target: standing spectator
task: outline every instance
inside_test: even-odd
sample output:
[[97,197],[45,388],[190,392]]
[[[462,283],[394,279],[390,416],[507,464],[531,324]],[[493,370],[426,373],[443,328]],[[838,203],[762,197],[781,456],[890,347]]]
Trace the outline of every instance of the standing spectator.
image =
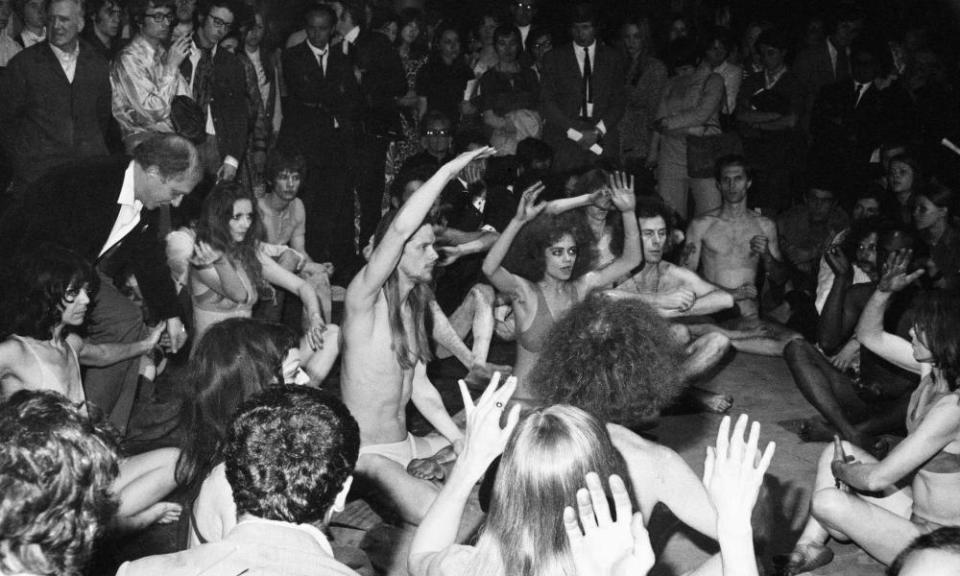
[[525,44],[525,53],[529,55],[529,67],[536,73],[538,80],[542,81],[543,59],[545,55],[553,48],[553,38],[549,29],[536,29],[533,34],[529,36]]
[[79,159],[107,155],[105,139],[110,116],[110,90],[108,64],[93,48],[78,40],[83,23],[82,0],[52,0],[49,5],[49,39],[24,50],[12,59],[0,90],[0,130],[3,145],[14,166],[14,190],[22,193],[28,185],[53,168]]
[[729,57],[734,50],[735,44],[732,34],[728,29],[716,25],[703,38],[704,51],[704,59],[714,72],[720,75],[724,79],[725,97],[721,111],[723,117],[728,117],[734,113],[738,96],[744,73],[741,67],[729,61]]
[[263,177],[266,158],[266,134],[265,115],[255,71],[249,60],[239,58],[227,50],[218,50],[218,44],[234,26],[239,9],[233,0],[210,0],[203,5],[204,9],[193,37],[189,55],[180,65],[180,71],[188,83],[194,99],[206,116],[206,140],[198,146],[204,172],[209,177],[216,176],[217,180],[231,181],[235,178],[242,162],[249,162],[249,172],[255,175],[254,182]]
[[635,18],[626,20],[620,29],[620,41],[625,60],[626,108],[620,128],[620,149],[621,159],[628,170],[647,160],[652,134],[653,121],[667,78],[667,70],[663,62],[653,56],[653,42],[649,20],[645,18]]
[[541,107],[545,123],[544,140],[556,150],[554,168],[559,171],[571,170],[591,163],[599,156],[615,158],[619,151],[619,124],[625,109],[622,63],[619,54],[613,49],[600,44],[596,39],[597,16],[590,4],[580,4],[575,7],[571,21],[573,44],[553,50],[545,56],[542,78]]
[[15,9],[23,25],[23,30],[13,39],[23,48],[28,48],[45,40],[47,35],[46,22],[45,4],[44,0],[15,0]]
[[279,129],[282,116],[280,109],[279,85],[280,75],[280,51],[264,44],[266,23],[263,9],[258,9],[253,16],[253,20],[243,36],[243,49],[237,53],[250,62],[256,74],[257,82],[265,114],[265,123],[269,135],[268,145],[272,143]]
[[363,11],[354,3],[346,1],[343,5],[343,16],[355,24],[350,28],[341,32],[348,41],[352,36],[356,39],[348,49],[354,64],[360,73],[360,91],[361,95],[356,174],[356,186],[361,211],[360,218],[360,237],[363,241],[372,236],[382,213],[387,152],[391,141],[399,134],[399,113],[396,100],[405,94],[407,87],[403,64],[393,45],[396,31],[391,32],[396,16],[392,12],[376,11],[368,29],[359,28],[359,24],[363,19]]
[[94,0],[87,3],[88,21],[81,36],[91,47],[96,49],[106,60],[110,61],[116,53],[119,45],[119,37],[122,9],[117,0]]
[[172,32],[172,37],[176,39],[184,37],[190,37],[193,33],[195,29],[195,19],[198,0],[175,0],[175,4],[176,24]]
[[419,99],[421,122],[428,109],[443,113],[452,122],[455,127],[459,125],[461,114],[470,114],[474,112],[465,92],[469,81],[474,79],[473,73],[462,58],[460,33],[454,25],[446,24],[438,28],[433,50],[425,65],[420,70],[417,77],[416,89]]
[[534,20],[537,14],[537,4],[536,0],[511,0],[510,5],[511,24],[519,30],[521,39],[518,55],[525,65],[529,65],[531,60],[524,50],[533,26]]
[[306,161],[306,180],[302,196],[308,219],[312,224],[307,232],[306,247],[309,254],[329,253],[337,270],[347,269],[354,258],[353,201],[348,189],[349,171],[344,169],[352,164],[351,156],[356,152],[354,121],[360,98],[356,77],[349,59],[338,49],[331,49],[330,39],[337,22],[336,13],[328,5],[317,5],[309,8],[304,15],[308,40],[284,51],[282,56],[283,70],[288,92],[278,146],[288,152],[298,151]]
[[498,15],[492,11],[485,11],[481,15],[473,31],[477,46],[471,46],[470,65],[476,78],[480,78],[487,70],[495,65],[498,60],[494,44],[494,33],[500,22]]
[[851,74],[850,57],[850,46],[857,38],[863,26],[863,16],[858,10],[844,9],[836,18],[826,38],[819,44],[807,47],[797,54],[793,66],[794,72],[802,87],[804,96],[804,106],[801,125],[805,131],[809,125],[809,116],[821,88],[829,84],[849,78]]
[[742,85],[736,114],[746,156],[756,168],[756,187],[759,192],[755,204],[774,215],[790,207],[800,187],[797,180],[803,163],[802,159],[805,143],[798,126],[803,112],[803,87],[786,65],[787,41],[782,31],[769,29],[755,41],[763,63],[763,72],[748,77]]
[[417,75],[427,59],[425,44],[420,37],[423,26],[422,13],[413,9],[407,9],[400,13],[399,32],[396,43],[396,49],[400,56],[406,79],[406,92],[397,101],[400,111],[400,121],[403,139],[395,142],[388,155],[388,166],[392,167],[392,173],[396,175],[405,160],[419,152],[419,100],[416,90]]
[[10,59],[21,50],[20,46],[11,36],[6,33],[12,11],[12,4],[13,0],[0,0],[0,32],[0,65],[0,80],[2,80],[7,65]]
[[517,28],[510,26],[499,26],[494,34],[498,63],[480,78],[480,107],[485,125],[494,132],[491,143],[503,153],[514,153],[517,142],[528,137],[540,137],[542,123],[537,109],[541,87],[536,74],[528,67],[523,67],[518,60],[520,49],[520,34]]
[[152,132],[173,132],[174,128],[170,116],[172,102],[175,96],[187,94],[188,85],[179,71],[180,64],[186,59],[190,44],[190,37],[179,38],[167,47],[171,32],[171,25],[175,19],[176,6],[173,0],[131,0],[128,8],[131,20],[137,32],[131,42],[119,52],[111,68],[112,102],[113,115],[119,123],[127,152],[131,151]]
[[[656,164],[659,195],[683,218],[702,215],[720,206],[720,194],[714,178],[691,177],[688,168],[687,136],[710,136],[722,133],[719,118],[724,99],[723,78],[714,72],[709,63],[700,61],[697,44],[691,39],[680,39],[670,46],[670,65],[673,73],[664,90],[655,117],[656,131],[652,137],[647,164]],[[695,208],[688,213],[687,196],[692,193]]]

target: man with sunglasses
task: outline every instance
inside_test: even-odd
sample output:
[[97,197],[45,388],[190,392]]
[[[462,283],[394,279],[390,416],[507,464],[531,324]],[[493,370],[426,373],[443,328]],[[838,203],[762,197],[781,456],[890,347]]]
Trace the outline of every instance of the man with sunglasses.
[[152,132],[175,132],[170,116],[172,102],[175,96],[187,94],[188,85],[179,72],[179,67],[188,55],[190,42],[189,37],[176,40],[167,48],[172,26],[176,19],[175,12],[176,6],[173,0],[131,0],[128,5],[131,22],[136,32],[130,43],[119,52],[112,65],[110,77],[112,88],[112,108],[114,117],[119,122],[126,149],[130,151]]
[[[206,139],[198,147],[204,172],[209,178],[214,176],[219,180],[233,180],[242,162],[251,162],[252,174],[262,175],[265,167],[266,153],[266,118],[255,71],[250,62],[218,47],[219,43],[235,25],[239,9],[233,0],[212,0],[201,4],[200,19],[192,38],[188,57],[181,63],[179,69],[189,86],[189,92],[204,112]],[[246,148],[252,134],[252,144],[249,157]]]

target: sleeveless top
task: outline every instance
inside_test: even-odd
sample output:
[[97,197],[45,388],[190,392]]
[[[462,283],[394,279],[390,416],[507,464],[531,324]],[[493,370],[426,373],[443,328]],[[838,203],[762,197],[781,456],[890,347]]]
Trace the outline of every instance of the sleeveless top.
[[38,364],[42,382],[41,389],[61,392],[74,403],[84,403],[86,399],[82,385],[80,364],[76,352],[68,342],[64,341],[72,361],[69,368],[70,377],[67,382],[62,382],[53,375],[48,363],[44,361],[36,351],[36,345],[32,339],[25,338],[14,334],[12,338],[22,343]]
[[[914,498],[913,513],[914,519],[926,524],[941,526],[960,526],[960,454],[942,450],[917,470],[913,483],[913,494]],[[932,373],[926,375],[910,399],[906,421],[907,433],[912,433],[917,429],[929,410],[944,397],[954,395],[960,403],[960,396],[956,393],[941,389],[935,384]]]
[[[546,338],[557,321],[550,309],[539,285],[533,284],[537,294],[537,310],[533,321],[527,329],[519,333],[517,337],[517,344],[529,352],[538,354],[542,351]],[[575,303],[579,301],[576,285],[572,285],[573,299]]]

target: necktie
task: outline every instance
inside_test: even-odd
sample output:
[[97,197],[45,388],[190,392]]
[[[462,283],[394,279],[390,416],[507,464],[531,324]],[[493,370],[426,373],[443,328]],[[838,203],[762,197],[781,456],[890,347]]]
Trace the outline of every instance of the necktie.
[[318,63],[321,69],[322,74],[325,78],[326,72],[326,68],[324,64],[324,58],[327,54],[327,49],[317,54]]
[[589,117],[590,113],[589,106],[592,102],[592,88],[591,84],[592,68],[590,60],[589,47],[584,47],[584,53],[583,76],[583,99],[581,107],[581,115],[584,117]]
[[204,110],[209,102],[210,90],[209,88],[212,81],[213,71],[213,63],[212,48],[201,49],[201,56],[197,64],[195,75],[193,81],[193,92],[195,100]]

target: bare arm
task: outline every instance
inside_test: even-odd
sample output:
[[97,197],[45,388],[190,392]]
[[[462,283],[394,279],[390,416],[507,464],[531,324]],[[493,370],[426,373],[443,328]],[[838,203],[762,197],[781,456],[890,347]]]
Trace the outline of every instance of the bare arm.
[[686,234],[686,239],[681,257],[681,265],[687,269],[696,273],[700,267],[701,245],[706,224],[702,218],[695,218],[688,227]]
[[103,343],[93,344],[84,340],[76,334],[67,335],[67,340],[76,353],[79,361],[82,365],[99,367],[108,366],[124,360],[138,357],[151,351],[159,342],[161,336],[166,327],[165,322],[161,322],[150,330],[146,338],[140,341],[132,343]]
[[523,192],[517,210],[516,214],[490,249],[482,265],[482,271],[499,291],[515,294],[521,291],[525,285],[525,281],[502,267],[502,262],[520,229],[528,222],[544,211],[546,203],[536,204],[537,198],[544,188],[543,184],[538,182]]
[[701,278],[698,274],[694,273],[683,267],[671,266],[671,274],[677,275],[682,281],[685,287],[692,290],[696,295],[696,300],[693,306],[682,315],[688,316],[705,315],[732,308],[734,304],[733,296],[727,291]]
[[286,270],[270,258],[260,255],[259,259],[263,267],[263,277],[272,284],[297,294],[306,309],[313,325],[315,319],[323,319],[317,294],[311,285],[301,278]]
[[912,345],[902,338],[884,331],[883,319],[893,292],[903,289],[923,273],[922,269],[907,275],[906,271],[912,254],[910,250],[903,250],[890,255],[887,261],[884,274],[862,313],[856,329],[856,335],[861,344],[886,360],[911,372],[920,373],[922,365],[913,357]]
[[611,192],[611,198],[615,206],[621,211],[624,230],[624,245],[622,254],[607,266],[601,270],[589,273],[583,277],[582,282],[584,289],[584,294],[595,288],[607,285],[628,274],[642,262],[643,255],[640,241],[638,223],[635,211],[636,200],[634,192],[634,176],[619,172],[609,176]]
[[468,164],[474,160],[487,157],[494,153],[494,148],[484,147],[462,154],[442,167],[407,200],[399,210],[380,243],[374,248],[366,265],[351,282],[347,292],[345,305],[351,310],[358,311],[370,310],[375,302],[379,291],[399,262],[406,242],[420,227],[429,211],[447,183],[453,178]]
[[246,302],[250,296],[246,287],[240,278],[238,271],[228,257],[212,248],[206,242],[198,241],[195,246],[190,269],[191,277],[221,296],[236,302]]

